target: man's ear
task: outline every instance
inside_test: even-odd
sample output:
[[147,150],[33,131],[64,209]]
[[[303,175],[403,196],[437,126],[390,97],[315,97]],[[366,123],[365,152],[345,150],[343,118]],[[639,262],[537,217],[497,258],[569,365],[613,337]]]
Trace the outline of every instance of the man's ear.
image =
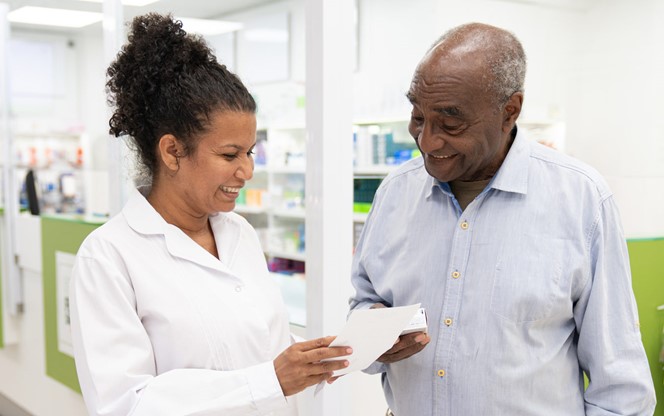
[[522,92],[513,93],[503,107],[503,131],[508,134],[513,128],[520,113],[522,106],[524,96]]
[[179,160],[184,154],[183,145],[173,134],[165,134],[159,139],[158,146],[158,156],[161,160],[168,170],[175,172],[179,170]]

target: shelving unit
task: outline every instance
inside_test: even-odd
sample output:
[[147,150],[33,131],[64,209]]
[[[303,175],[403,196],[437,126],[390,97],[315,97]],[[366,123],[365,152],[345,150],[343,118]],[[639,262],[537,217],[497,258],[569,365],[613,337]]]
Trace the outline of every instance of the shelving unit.
[[51,214],[62,213],[76,213],[81,214],[85,212],[84,165],[84,157],[87,152],[87,142],[85,134],[81,132],[59,131],[18,131],[13,135],[15,156],[12,167],[20,196],[20,208],[27,208],[27,201],[25,197],[25,178],[28,171],[33,170],[37,179],[38,194],[41,198],[40,204],[42,212]]
[[306,326],[306,287],[304,269],[307,255],[304,245],[304,227],[306,216],[304,204],[305,169],[304,160],[305,134],[304,125],[275,123],[270,126],[259,129],[255,158],[256,164],[253,177],[238,199],[235,212],[245,217],[257,231],[273,277],[280,287],[288,309],[291,324],[300,327]]
[[[306,326],[306,272],[307,252],[304,241],[306,215],[305,198],[305,127],[296,123],[274,123],[267,127],[259,129],[255,159],[256,163],[253,179],[249,182],[238,200],[235,211],[246,218],[256,228],[266,257],[273,273],[273,277],[279,285],[289,310],[291,325]],[[367,197],[370,206],[375,189],[383,178],[395,169],[398,164],[413,157],[416,147],[407,130],[408,119],[378,119],[354,123],[355,163],[352,174],[356,181],[367,181],[371,183]],[[367,212],[354,212],[351,218],[356,241],[367,217]],[[358,140],[372,140],[371,146],[365,146],[365,150],[377,151],[382,157],[367,156],[365,160],[358,159],[358,147],[363,144]],[[301,268],[303,272],[293,272],[290,267]]]

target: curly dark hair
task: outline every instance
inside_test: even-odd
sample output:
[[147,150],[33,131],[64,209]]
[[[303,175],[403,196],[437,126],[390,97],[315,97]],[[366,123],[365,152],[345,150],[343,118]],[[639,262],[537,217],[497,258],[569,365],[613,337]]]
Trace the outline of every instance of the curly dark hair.
[[133,19],[128,37],[128,43],[123,46],[116,59],[110,65],[107,71],[108,80],[106,84],[109,104],[116,108],[109,122],[111,135],[130,135],[146,174],[152,178],[158,169],[156,151],[159,138],[166,134],[173,134],[184,144],[185,155],[195,150],[197,143],[196,137],[208,127],[211,113],[217,111],[227,111],[256,113],[256,103],[239,78],[218,62],[215,55],[202,38],[185,32],[180,21],[174,20],[172,16],[149,13]]

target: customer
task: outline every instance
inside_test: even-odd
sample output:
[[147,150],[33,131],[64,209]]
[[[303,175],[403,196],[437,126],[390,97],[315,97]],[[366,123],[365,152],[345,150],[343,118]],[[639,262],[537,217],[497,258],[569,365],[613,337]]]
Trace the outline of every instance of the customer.
[[128,42],[108,69],[110,100],[117,106],[109,124],[115,136],[130,135],[152,184],[135,191],[121,213],[91,234],[79,249],[73,274],[70,301],[75,358],[83,395],[91,415],[296,415],[294,401],[288,397],[331,376],[332,371],[348,365],[345,360],[320,363],[322,359],[349,355],[349,348],[327,348],[333,336],[291,345],[286,311],[277,286],[271,281],[256,233],[243,218],[231,212],[240,191],[253,174],[252,154],[256,139],[255,102],[243,84],[219,62],[201,38],[186,34],[172,17],[150,14],[133,19]]
[[[520,42],[509,32],[487,25],[473,23],[454,28],[439,39],[417,66],[407,96],[413,106],[409,129],[423,156],[407,163],[383,181],[357,247],[351,277],[357,292],[351,302],[352,310],[380,304],[389,307],[421,302],[428,314],[429,332],[403,336],[398,343],[367,370],[381,374],[387,401],[396,416],[445,415],[653,415],[655,401],[653,385],[641,339],[624,235],[613,195],[597,171],[564,154],[528,140],[516,123],[523,105],[526,58]],[[584,372],[590,381],[584,390]]]

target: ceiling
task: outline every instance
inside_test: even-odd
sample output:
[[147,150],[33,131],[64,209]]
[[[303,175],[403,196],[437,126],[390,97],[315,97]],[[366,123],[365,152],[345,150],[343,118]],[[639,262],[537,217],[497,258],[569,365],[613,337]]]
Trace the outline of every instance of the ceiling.
[[[142,7],[124,6],[124,20],[129,20],[137,15],[152,11],[164,13],[171,12],[176,16],[181,17],[206,18],[215,18],[261,5],[275,2],[275,0],[160,0],[155,3]],[[76,0],[0,0],[9,4],[10,11],[28,5],[33,6],[102,12],[102,4]],[[12,24],[12,28],[19,29],[33,29],[42,31],[73,32],[84,30],[101,30],[101,22],[82,29],[72,29],[43,27],[21,24]]]

